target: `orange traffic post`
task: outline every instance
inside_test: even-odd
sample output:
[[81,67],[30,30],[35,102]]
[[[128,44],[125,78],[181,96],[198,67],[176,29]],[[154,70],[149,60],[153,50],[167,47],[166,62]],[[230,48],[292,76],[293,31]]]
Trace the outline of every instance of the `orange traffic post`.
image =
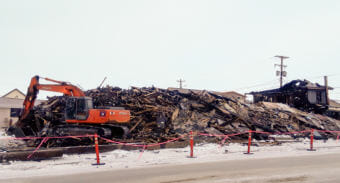
[[189,158],[194,158],[194,156],[193,152],[194,150],[193,151],[194,146],[194,136],[193,131],[190,131],[190,154]]
[[311,129],[310,140],[310,149],[306,149],[309,151],[315,151],[315,149],[313,149],[314,133],[314,129]]
[[98,142],[98,136],[96,133],[94,136],[95,145],[96,157],[97,163],[91,165],[105,165],[105,163],[100,163],[99,149]]
[[250,148],[252,140],[252,132],[250,129],[248,132],[248,148],[246,153],[243,154],[252,154],[254,153],[250,153]]

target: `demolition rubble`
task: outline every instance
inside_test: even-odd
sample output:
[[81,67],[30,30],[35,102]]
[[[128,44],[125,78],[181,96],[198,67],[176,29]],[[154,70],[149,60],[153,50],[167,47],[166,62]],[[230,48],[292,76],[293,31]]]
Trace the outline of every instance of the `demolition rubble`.
[[[132,87],[131,89],[123,89],[116,87],[106,87],[86,91],[85,94],[93,99],[94,106],[100,108],[101,106],[122,107],[131,111],[131,122],[128,124],[129,134],[125,139],[120,139],[129,142],[154,143],[168,140],[193,131],[197,131],[212,134],[227,134],[243,132],[250,130],[269,132],[289,132],[307,130],[312,128],[322,130],[340,130],[340,121],[326,116],[301,111],[284,104],[264,102],[260,102],[256,104],[249,104],[242,101],[231,98],[224,97],[215,93],[207,91],[180,89],[162,89],[153,87],[145,88]],[[30,116],[32,122],[28,124],[35,136],[44,136],[46,131],[50,128],[61,123],[64,119],[65,97],[51,97],[46,102],[41,104],[35,108]],[[254,138],[261,139],[265,139],[269,137],[264,134],[256,134]],[[242,136],[233,137],[242,139],[248,138],[246,134]],[[322,134],[326,137],[332,137],[332,134]]]

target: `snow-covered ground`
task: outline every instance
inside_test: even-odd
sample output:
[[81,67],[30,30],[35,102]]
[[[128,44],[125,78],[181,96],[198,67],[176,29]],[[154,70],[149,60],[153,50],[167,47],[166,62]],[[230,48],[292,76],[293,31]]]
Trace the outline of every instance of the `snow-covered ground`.
[[31,161],[20,161],[10,162],[10,164],[0,164],[0,179],[52,175],[58,175],[79,173],[83,172],[100,171],[120,169],[127,169],[145,167],[170,165],[187,164],[218,161],[225,160],[241,160],[290,156],[316,155],[339,152],[340,148],[340,144],[334,140],[322,141],[315,141],[314,146],[318,151],[306,151],[309,147],[309,139],[305,139],[300,142],[294,142],[273,146],[268,145],[252,146],[250,151],[255,154],[249,155],[244,155],[248,147],[241,144],[231,143],[222,147],[217,144],[199,144],[194,147],[194,154],[195,158],[188,158],[190,148],[165,149],[141,152],[137,150],[133,151],[117,150],[100,154],[101,160],[106,165],[98,166],[94,166],[91,164],[96,163],[95,154],[64,155],[62,158],[40,161],[41,162]]
[[0,152],[1,152],[5,151],[6,147],[17,147],[24,146],[25,144],[24,142],[16,140],[11,139],[10,140],[11,136],[7,136],[7,135],[4,131],[0,130]]

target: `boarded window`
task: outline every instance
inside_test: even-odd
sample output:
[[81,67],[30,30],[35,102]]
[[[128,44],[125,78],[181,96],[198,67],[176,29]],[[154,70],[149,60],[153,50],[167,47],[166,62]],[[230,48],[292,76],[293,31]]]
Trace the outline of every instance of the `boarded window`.
[[308,101],[312,104],[316,104],[317,102],[317,95],[316,91],[308,91]]
[[11,109],[10,113],[11,111],[10,117],[19,117],[21,110],[21,108],[11,108]]
[[326,95],[325,91],[308,91],[308,101],[312,104],[326,104]]

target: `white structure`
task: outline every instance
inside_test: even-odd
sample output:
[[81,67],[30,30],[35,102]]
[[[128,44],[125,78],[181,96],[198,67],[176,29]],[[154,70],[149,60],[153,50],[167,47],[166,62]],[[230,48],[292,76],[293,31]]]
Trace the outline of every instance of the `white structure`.
[[[13,89],[13,90],[4,95],[5,96],[0,97],[0,128],[5,128],[9,127],[10,123],[15,123],[17,120],[23,106],[23,102],[25,98],[25,96],[21,91],[17,89]],[[37,100],[34,105],[39,105],[42,101],[41,100]]]

